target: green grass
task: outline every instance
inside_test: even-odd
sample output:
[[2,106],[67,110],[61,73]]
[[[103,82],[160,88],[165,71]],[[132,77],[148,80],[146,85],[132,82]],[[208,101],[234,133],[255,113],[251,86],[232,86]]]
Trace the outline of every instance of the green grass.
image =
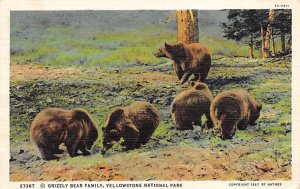
[[289,133],[288,135],[282,136],[278,138],[279,137],[274,136],[272,141],[268,146],[268,148],[265,148],[257,147],[256,150],[244,156],[243,155],[243,159],[257,160],[262,160],[266,158],[273,158],[277,160],[286,160],[291,159],[291,144],[290,140],[291,136]]
[[[167,59],[158,59],[151,54],[156,51],[165,42],[172,42],[176,41],[176,32],[167,30],[163,28],[147,27],[134,32],[90,32],[83,33],[78,31],[73,27],[61,27],[58,26],[47,29],[43,34],[36,34],[25,38],[20,35],[11,37],[11,49],[14,53],[11,54],[11,64],[23,64],[32,63],[50,66],[99,66],[105,68],[113,66],[116,67],[129,66],[135,64],[140,64],[151,65],[151,64],[167,62]],[[214,55],[239,56],[248,57],[248,45],[219,37],[209,36],[200,36],[200,42],[209,47]],[[260,57],[260,51],[254,50],[255,57]]]
[[126,66],[137,63],[144,64],[151,64],[168,60],[159,59],[155,58],[152,53],[156,51],[163,43],[163,41],[175,41],[175,34],[165,30],[160,30],[153,28],[144,28],[143,30],[135,32],[125,32],[105,33],[105,32],[90,34],[80,34],[76,33],[76,29],[71,27],[52,27],[46,31],[42,36],[32,36],[32,39],[11,36],[12,48],[14,52],[11,57],[11,64],[18,64],[37,63],[39,64],[55,66],[55,65],[64,66],[101,66],[105,67],[116,66]]
[[51,165],[56,165],[60,166],[68,164],[68,166],[84,165],[99,164],[103,163],[107,163],[106,158],[105,160],[101,154],[96,154],[98,155],[88,156],[79,156],[71,158],[68,158],[64,160],[56,161],[50,161]]
[[[212,52],[213,55],[218,55],[233,56],[237,56],[248,57],[249,55],[249,46],[243,43],[238,43],[234,41],[225,39],[220,37],[205,36],[201,38],[200,37],[200,42],[204,44],[210,48]],[[254,55],[256,58],[260,57],[260,53],[258,50],[254,50]]]

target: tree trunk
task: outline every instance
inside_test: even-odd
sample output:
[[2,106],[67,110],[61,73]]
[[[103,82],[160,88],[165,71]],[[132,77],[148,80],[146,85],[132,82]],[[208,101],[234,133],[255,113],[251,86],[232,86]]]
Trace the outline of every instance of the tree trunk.
[[263,23],[261,23],[261,34],[262,42],[261,46],[262,54],[262,58],[265,58],[267,56],[268,52],[268,51],[265,46],[266,42],[264,41],[266,41],[265,37],[266,35],[265,31],[263,27]]
[[275,56],[276,52],[275,40],[274,39],[273,30],[271,35],[272,45],[272,51],[271,49],[272,53],[272,56]]
[[273,33],[273,29],[274,15],[274,11],[275,10],[271,9],[269,11],[269,23],[267,27],[267,29],[265,35],[265,41],[263,53],[263,58],[269,58],[270,56],[270,41],[272,37]]
[[251,32],[250,37],[249,50],[249,58],[252,59],[254,58],[253,49],[253,35]]
[[291,53],[292,51],[292,35],[290,35],[288,40],[286,49],[288,53]]
[[269,58],[270,56],[270,34],[269,25],[265,33],[264,47],[263,52],[263,58]]
[[198,19],[198,11],[196,10],[178,10],[176,11],[177,21],[177,41],[180,42],[188,43],[199,42],[199,38]]
[[273,28],[274,23],[275,11],[274,9],[270,9],[269,12],[269,20],[270,24],[269,22],[270,27],[269,28],[270,34],[270,38],[272,42],[272,46],[271,53],[272,51],[272,56],[275,56],[276,50],[274,37]]
[[281,51],[284,53],[286,51],[285,42],[285,34],[281,29]]

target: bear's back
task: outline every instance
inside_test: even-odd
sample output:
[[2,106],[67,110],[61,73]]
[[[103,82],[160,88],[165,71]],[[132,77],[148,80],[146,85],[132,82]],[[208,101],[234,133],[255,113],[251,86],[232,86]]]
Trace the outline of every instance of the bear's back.
[[242,89],[233,89],[235,90],[230,90],[224,91],[218,94],[213,101],[211,107],[211,114],[212,118],[216,119],[220,119],[221,115],[225,113],[228,115],[226,116],[231,116],[237,118],[239,118],[238,117],[242,119],[246,117],[248,117],[249,111],[248,102],[246,98],[244,97],[245,91]]
[[196,104],[203,103],[210,103],[212,100],[212,95],[209,91],[205,90],[201,90],[190,89],[183,91],[178,94],[174,99],[173,102],[176,102],[176,104],[187,104],[192,105],[196,103]]
[[159,113],[156,107],[153,105],[147,102],[139,101],[135,101],[137,102],[133,102],[130,106],[124,108],[124,109],[126,113],[125,114],[139,127],[147,126],[152,125],[156,127],[158,127],[157,126],[159,122]]
[[198,54],[196,55],[203,54],[201,55],[206,54],[211,55],[211,51],[208,47],[203,45],[199,43],[192,43],[188,44],[185,44],[186,47],[191,53]]
[[52,137],[58,137],[55,135],[60,135],[62,131],[63,130],[67,128],[67,122],[71,119],[73,115],[72,111],[68,110],[65,110],[57,108],[49,108],[44,110],[37,114],[37,115],[34,119],[31,125],[30,134],[31,132],[31,138],[38,138],[36,137],[45,138]]

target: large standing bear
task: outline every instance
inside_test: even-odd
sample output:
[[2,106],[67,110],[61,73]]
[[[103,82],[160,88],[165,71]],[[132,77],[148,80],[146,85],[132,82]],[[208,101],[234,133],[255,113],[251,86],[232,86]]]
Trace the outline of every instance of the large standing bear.
[[102,127],[103,137],[103,145],[102,154],[103,154],[122,138],[124,139],[123,145],[128,149],[132,149],[139,146],[140,144],[144,144],[148,141],[155,130],[158,126],[159,122],[159,113],[155,106],[147,102],[137,101],[128,106],[115,109],[109,115],[105,125]]
[[207,119],[207,124],[208,129],[213,127],[212,121],[210,115],[210,106],[213,99],[213,95],[206,84],[201,82],[194,82],[194,80],[191,84],[189,89],[183,91],[176,96],[173,101],[170,108],[171,112],[172,118],[175,124],[175,128],[182,130],[193,129],[193,125],[201,125],[201,119],[202,115],[205,115]]
[[204,83],[210,69],[211,63],[211,53],[209,48],[199,43],[194,43],[188,44],[180,42],[175,43],[166,43],[153,55],[159,58],[164,57],[168,58],[174,61],[173,63],[173,67],[179,79],[181,84],[185,83],[193,73],[194,75],[193,81],[199,80]]
[[260,114],[261,108],[262,110],[262,105],[257,102],[248,92],[243,89],[237,89],[231,90],[224,91],[218,94],[214,99],[211,105],[210,110],[210,114],[212,119],[215,126],[221,130],[221,139],[231,139],[235,133],[236,129],[241,129],[241,130],[246,128],[247,124],[253,125],[258,118]]
[[63,152],[59,149],[59,145],[63,143],[65,144],[70,155],[72,157],[76,156],[79,149],[85,156],[91,154],[86,150],[90,150],[93,144],[98,138],[98,131],[96,125],[89,114],[85,110],[79,109],[68,110],[57,108],[49,108],[44,110],[37,114],[33,121],[31,125],[30,134],[31,140],[38,149],[42,158],[46,160],[56,159],[59,158],[53,154],[58,154]]

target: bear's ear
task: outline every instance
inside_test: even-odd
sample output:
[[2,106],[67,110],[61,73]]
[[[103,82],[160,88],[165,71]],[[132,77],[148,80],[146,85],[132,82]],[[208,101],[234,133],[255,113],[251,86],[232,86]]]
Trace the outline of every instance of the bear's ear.
[[260,111],[262,108],[262,104],[258,104],[257,106],[257,110]]
[[165,43],[165,47],[167,51],[168,51],[172,50],[172,46],[167,43]]
[[120,108],[116,109],[112,112],[112,114],[116,114],[120,115],[124,113],[124,110]]
[[109,117],[109,123],[112,122],[119,120],[120,118],[124,116],[124,110],[120,108],[113,110]]

